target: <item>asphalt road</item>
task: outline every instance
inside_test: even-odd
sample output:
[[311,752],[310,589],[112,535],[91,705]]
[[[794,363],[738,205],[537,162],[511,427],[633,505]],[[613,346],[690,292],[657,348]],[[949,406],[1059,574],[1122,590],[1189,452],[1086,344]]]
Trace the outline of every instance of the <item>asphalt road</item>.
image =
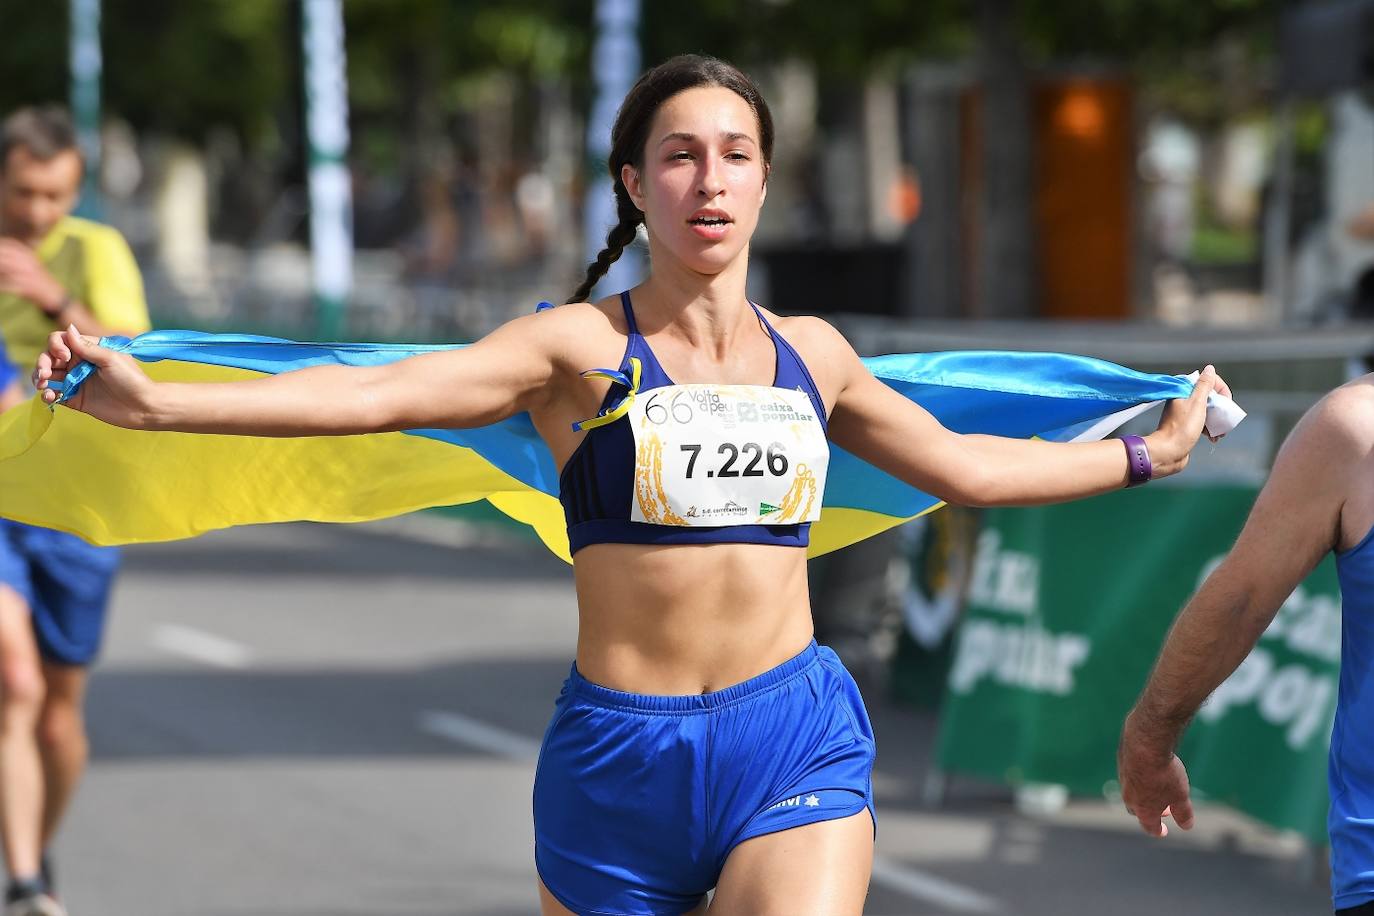
[[[575,645],[575,610],[568,569],[537,547],[485,542],[447,521],[357,526],[292,525],[248,529],[129,550],[102,662],[93,678],[89,707],[93,765],[56,846],[60,889],[74,916],[512,916],[536,913],[530,805],[534,753]],[[935,727],[929,716],[894,707],[874,688],[867,691],[880,751],[875,784],[879,802],[878,864],[867,910],[873,916],[989,914],[1142,916],[1241,913],[1262,916],[1329,912],[1324,879],[1298,844],[1222,810],[1203,808],[1193,833],[1153,842],[1105,802],[1082,801],[1048,818],[1022,817],[1001,788],[956,781],[940,810],[922,807],[921,790]]]

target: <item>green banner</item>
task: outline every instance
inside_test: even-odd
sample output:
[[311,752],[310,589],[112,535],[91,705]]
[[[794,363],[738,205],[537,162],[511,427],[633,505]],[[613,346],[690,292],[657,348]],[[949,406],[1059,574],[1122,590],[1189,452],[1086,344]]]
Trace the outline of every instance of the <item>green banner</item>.
[[[1121,723],[1144,683],[1172,619],[1233,542],[1257,493],[1251,486],[1135,489],[1067,505],[985,512],[942,717],[938,756],[942,768],[1012,782],[1060,783],[1079,793],[1099,794],[1115,786],[1115,751]],[[1333,560],[1329,558],[1293,593],[1244,664],[1216,691],[1190,727],[1180,751],[1198,795],[1227,803],[1275,826],[1295,830],[1317,842],[1325,842],[1326,756],[1335,701],[1340,645],[1340,604]]]

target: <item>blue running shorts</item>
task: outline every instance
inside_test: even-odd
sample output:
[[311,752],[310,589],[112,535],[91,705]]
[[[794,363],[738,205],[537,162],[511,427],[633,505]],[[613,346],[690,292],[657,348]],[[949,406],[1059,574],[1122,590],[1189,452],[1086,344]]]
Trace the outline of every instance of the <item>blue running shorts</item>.
[[70,534],[0,519],[0,583],[14,589],[29,605],[39,650],[46,661],[68,665],[88,665],[96,658],[102,639],[109,594],[120,556],[118,548],[93,546]]
[[644,696],[608,689],[585,680],[573,665],[545,735],[534,785],[536,865],[545,886],[564,906],[579,914],[678,916],[693,909],[716,881],[733,847],[752,837],[872,810],[871,774],[875,753],[872,730],[858,688],[833,651],[813,643],[798,656],[746,682],[713,693],[682,696]]

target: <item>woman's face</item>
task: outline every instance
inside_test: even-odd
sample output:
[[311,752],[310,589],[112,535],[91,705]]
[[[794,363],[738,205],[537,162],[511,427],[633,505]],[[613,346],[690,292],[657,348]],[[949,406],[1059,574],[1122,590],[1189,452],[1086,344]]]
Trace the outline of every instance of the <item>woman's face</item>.
[[729,89],[714,86],[689,89],[667,99],[656,112],[646,144],[642,172],[627,164],[622,170],[622,179],[633,201],[643,211],[651,241],[700,273],[715,274],[733,261],[747,245],[756,227],[760,209],[766,194],[766,170],[759,142],[759,125],[752,109],[744,99]]

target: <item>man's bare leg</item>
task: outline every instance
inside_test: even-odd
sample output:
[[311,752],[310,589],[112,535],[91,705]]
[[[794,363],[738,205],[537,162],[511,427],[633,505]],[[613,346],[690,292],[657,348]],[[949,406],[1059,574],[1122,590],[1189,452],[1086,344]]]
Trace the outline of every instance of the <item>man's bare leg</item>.
[[41,849],[47,850],[85,770],[89,753],[83,710],[88,671],[82,666],[56,664],[44,661],[42,669],[47,691],[37,730],[46,790],[42,815]]
[[42,848],[42,822],[44,803],[43,771],[37,736],[37,727],[44,703],[45,689],[38,649],[32,630],[28,605],[19,594],[9,587],[0,585],[0,841],[11,878],[33,878],[39,873]]

